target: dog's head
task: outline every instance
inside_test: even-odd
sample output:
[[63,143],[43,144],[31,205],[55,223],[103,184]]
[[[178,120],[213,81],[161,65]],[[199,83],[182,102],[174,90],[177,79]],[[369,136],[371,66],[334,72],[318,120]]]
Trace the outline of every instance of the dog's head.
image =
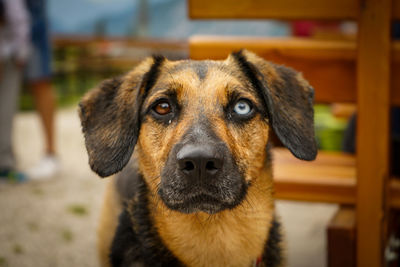
[[139,168],[151,191],[158,194],[167,207],[186,213],[203,211],[211,214],[237,206],[246,196],[247,189],[263,170],[267,156],[266,149],[270,126],[281,141],[296,157],[306,160],[313,160],[317,154],[313,125],[313,90],[300,74],[291,69],[270,63],[247,51],[241,51],[230,55],[225,61],[169,61],[161,57],[148,58],[124,77],[106,81],[85,96],[80,104],[80,114],[91,168],[102,177],[108,176],[122,170],[129,160],[135,147]]

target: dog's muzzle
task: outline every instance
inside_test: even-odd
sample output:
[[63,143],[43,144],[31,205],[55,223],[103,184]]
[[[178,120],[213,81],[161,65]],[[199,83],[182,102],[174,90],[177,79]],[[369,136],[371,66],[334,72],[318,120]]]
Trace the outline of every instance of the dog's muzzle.
[[[171,209],[186,213],[190,213],[202,211],[211,214],[216,213],[225,209],[230,209],[240,204],[246,193],[247,185],[243,176],[240,172],[227,146],[220,140],[209,133],[200,136],[186,135],[181,142],[175,145],[171,151],[161,175],[161,182],[158,193],[165,204]],[[206,135],[206,139],[201,137]]]

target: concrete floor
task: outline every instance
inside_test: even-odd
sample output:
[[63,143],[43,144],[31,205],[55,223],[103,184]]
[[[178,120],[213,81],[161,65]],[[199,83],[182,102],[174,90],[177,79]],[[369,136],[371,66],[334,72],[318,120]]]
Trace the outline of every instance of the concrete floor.
[[[26,267],[24,266],[57,267],[78,266],[85,267],[98,266],[95,244],[96,237],[95,233],[105,182],[90,171],[81,133],[79,120],[75,109],[60,110],[56,116],[57,146],[62,166],[62,170],[58,176],[45,182],[30,182],[18,185],[0,184],[0,267],[7,266]],[[326,251],[325,226],[336,209],[336,205],[301,203],[297,202],[277,201],[278,213],[281,217],[287,237],[287,244],[288,264],[292,267],[318,267],[325,266]],[[14,138],[15,148],[19,166],[22,170],[31,166],[40,159],[43,149],[43,144],[38,119],[34,113],[22,113],[17,115],[15,122]]]

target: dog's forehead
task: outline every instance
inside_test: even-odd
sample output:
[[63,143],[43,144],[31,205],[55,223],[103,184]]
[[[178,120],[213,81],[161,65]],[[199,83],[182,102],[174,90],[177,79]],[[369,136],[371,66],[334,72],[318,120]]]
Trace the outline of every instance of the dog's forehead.
[[211,99],[217,101],[221,101],[234,91],[240,90],[252,93],[244,77],[237,67],[226,60],[222,61],[202,60],[203,61],[185,60],[181,61],[169,61],[164,64],[160,71],[160,75],[150,95],[169,90],[169,92],[174,91],[180,100],[186,99],[189,100]]
[[171,75],[176,75],[180,73],[186,72],[191,72],[197,75],[198,80],[204,80],[209,73],[209,72],[218,71],[224,72],[229,74],[233,70],[230,70],[228,65],[224,61],[201,60],[184,60],[182,61],[170,62],[170,64],[166,66],[169,71]]

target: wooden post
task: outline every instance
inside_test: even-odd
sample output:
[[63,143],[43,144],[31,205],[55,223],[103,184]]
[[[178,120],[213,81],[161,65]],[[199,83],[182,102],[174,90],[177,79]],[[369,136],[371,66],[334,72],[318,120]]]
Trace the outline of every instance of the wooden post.
[[357,222],[357,266],[363,267],[367,266],[376,267],[383,266],[384,236],[384,231],[387,219],[385,195],[388,180],[389,164],[389,147],[390,125],[389,121],[390,95],[390,34],[391,0],[360,0],[359,30],[357,64],[357,97],[358,111],[357,134],[357,202],[356,218]]
[[341,206],[329,223],[327,227],[328,249],[328,267],[355,267],[355,240],[356,236],[355,223],[355,212],[354,207],[347,206]]

